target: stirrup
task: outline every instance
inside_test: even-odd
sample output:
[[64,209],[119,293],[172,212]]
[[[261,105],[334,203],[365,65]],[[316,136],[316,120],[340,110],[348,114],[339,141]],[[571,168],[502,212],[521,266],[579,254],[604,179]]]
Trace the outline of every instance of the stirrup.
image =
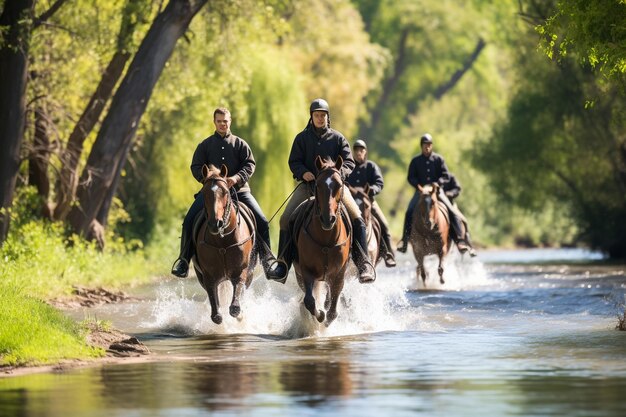
[[182,258],[178,258],[174,263],[171,270],[171,274],[172,274],[180,278],[187,278],[189,271],[189,264],[186,260]]
[[[281,260],[276,260],[266,273],[266,279],[279,282],[283,284],[285,283],[288,276],[289,270],[287,263]],[[283,275],[279,275],[277,269],[281,267],[281,265],[284,269]]]

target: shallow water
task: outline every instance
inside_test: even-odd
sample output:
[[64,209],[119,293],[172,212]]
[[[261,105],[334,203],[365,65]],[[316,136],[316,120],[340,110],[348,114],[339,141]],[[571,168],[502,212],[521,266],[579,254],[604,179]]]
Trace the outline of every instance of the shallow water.
[[433,258],[427,263],[430,273],[426,289],[416,280],[412,256],[401,255],[398,269],[378,268],[378,280],[372,285],[361,285],[352,278],[346,285],[338,319],[328,328],[315,322],[300,306],[301,295],[292,275],[286,285],[271,283],[259,276],[245,295],[241,322],[228,316],[229,289],[224,288],[221,309],[225,322],[219,326],[211,323],[206,295],[193,278],[181,281],[164,278],[158,285],[140,289],[141,301],[71,313],[78,318],[88,316],[112,321],[114,326],[138,337],[152,350],[155,362],[97,366],[56,373],[46,373],[0,379],[0,416],[202,416],[209,415],[390,416],[511,415],[626,416],[626,333],[614,330],[626,289],[626,266],[599,262],[600,255],[578,250],[536,250],[532,251],[488,251],[471,260],[452,253],[445,266],[446,284],[439,285]]

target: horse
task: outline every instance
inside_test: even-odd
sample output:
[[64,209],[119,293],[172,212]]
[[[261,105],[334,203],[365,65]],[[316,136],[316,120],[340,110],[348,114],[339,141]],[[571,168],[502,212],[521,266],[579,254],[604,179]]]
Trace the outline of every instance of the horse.
[[[344,183],[340,170],[344,160],[340,156],[335,163],[331,160],[323,160],[318,156],[315,162],[318,173],[315,180],[314,200],[308,203],[312,206],[296,234],[296,256],[294,260],[294,268],[299,286],[305,294],[303,302],[307,310],[321,323],[326,319],[327,327],[337,316],[337,303],[344,285],[344,277],[350,256],[350,233],[346,221],[347,213],[342,215],[343,207],[342,200],[344,189]],[[314,294],[321,294],[323,289],[327,290],[324,305],[326,312],[317,308]]]
[[364,187],[349,187],[353,197],[361,212],[366,228],[366,237],[368,245],[367,249],[368,251],[369,259],[373,261],[373,265],[376,266],[383,258],[382,254],[380,250],[382,236],[381,233],[381,227],[379,221],[372,213],[372,208],[373,202],[369,196],[370,190],[369,183]]
[[254,217],[245,204],[235,204],[231,196],[231,190],[226,180],[228,171],[225,165],[218,169],[212,165],[209,167],[205,165],[201,168],[203,176],[201,193],[203,194],[205,219],[201,217],[199,226],[194,227],[193,240],[196,250],[192,259],[199,282],[207,293],[211,307],[211,318],[214,323],[221,324],[223,318],[219,312],[219,285],[229,279],[233,288],[233,295],[229,310],[231,316],[237,318],[241,315],[240,301],[245,289],[251,285],[258,254],[254,251],[255,229]]
[[420,199],[413,212],[413,218],[410,239],[417,265],[416,272],[418,277],[420,275],[425,286],[426,282],[426,275],[424,267],[424,256],[435,254],[439,257],[438,272],[441,284],[445,283],[443,276],[443,260],[448,252],[451,242],[449,215],[446,208],[438,199],[439,185],[435,183],[417,187],[420,193]]

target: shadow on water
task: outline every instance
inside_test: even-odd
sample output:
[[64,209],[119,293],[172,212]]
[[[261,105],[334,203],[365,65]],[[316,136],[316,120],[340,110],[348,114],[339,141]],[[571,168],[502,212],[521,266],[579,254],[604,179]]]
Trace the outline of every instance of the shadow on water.
[[[226,304],[223,325],[211,323],[206,295],[193,279],[182,281],[166,279],[145,291],[144,301],[111,305],[72,314],[96,316],[143,340],[153,352],[153,362],[110,365],[0,379],[0,415],[85,416],[171,415],[176,416],[232,415],[411,416],[535,415],[626,416],[626,352],[625,333],[615,331],[615,300],[623,300],[626,287],[625,266],[601,264],[519,262],[525,255],[514,253],[509,264],[504,254],[485,254],[474,260],[453,256],[446,261],[446,285],[439,285],[433,272],[425,287],[416,280],[413,258],[399,256],[399,266],[392,270],[379,267],[379,279],[372,285],[362,285],[352,279],[346,285],[338,319],[328,328],[315,322],[301,307],[301,296],[293,277],[283,286],[257,278],[245,296],[241,321],[228,316]],[[230,300],[226,288],[223,300]]]

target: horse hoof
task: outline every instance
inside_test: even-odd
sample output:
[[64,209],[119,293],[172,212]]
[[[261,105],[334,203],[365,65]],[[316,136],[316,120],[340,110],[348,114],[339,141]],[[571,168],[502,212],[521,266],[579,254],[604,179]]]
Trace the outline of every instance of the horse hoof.
[[211,316],[212,321],[216,324],[221,324],[222,322],[222,318],[221,314],[217,314],[213,316]]
[[326,314],[322,311],[319,311],[317,317],[316,317],[319,323],[320,323],[324,322]]
[[240,315],[241,311],[241,307],[239,306],[230,305],[229,312],[232,317],[236,318]]

